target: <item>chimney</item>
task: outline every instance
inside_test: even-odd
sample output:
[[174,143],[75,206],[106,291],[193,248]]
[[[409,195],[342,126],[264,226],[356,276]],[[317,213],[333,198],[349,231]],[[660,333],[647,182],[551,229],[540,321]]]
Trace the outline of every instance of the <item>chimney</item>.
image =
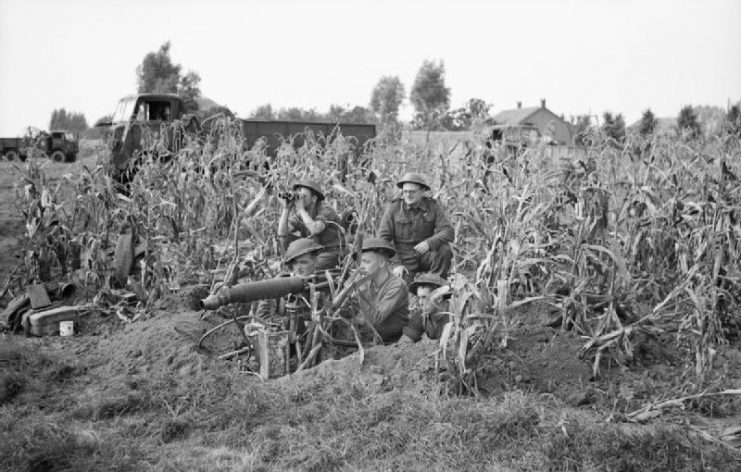
[[517,101],[517,109],[521,109],[522,103],[521,101]]
[[546,101],[543,97],[541,100],[541,108],[545,109],[546,107]]

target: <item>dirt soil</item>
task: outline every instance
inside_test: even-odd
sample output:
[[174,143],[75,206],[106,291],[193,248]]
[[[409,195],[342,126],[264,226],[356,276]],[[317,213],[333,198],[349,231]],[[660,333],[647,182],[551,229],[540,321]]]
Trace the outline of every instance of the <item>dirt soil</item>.
[[[542,326],[547,319],[540,310],[535,309],[511,333],[507,345],[488,353],[482,363],[477,385],[483,395],[498,396],[514,390],[555,397],[571,407],[581,409],[603,419],[636,410],[653,401],[681,396],[689,381],[682,373],[686,371],[673,357],[645,355],[641,361],[628,366],[605,363],[598,378],[593,377],[591,362],[580,357],[585,340],[574,333]],[[79,405],[85,405],[85,398],[99,397],[102,392],[111,392],[144,376],[167,373],[177,378],[196,376],[215,362],[223,362],[214,357],[241,347],[243,339],[232,323],[205,344],[207,349],[199,349],[196,342],[204,332],[229,318],[212,313],[207,316],[190,308],[193,296],[186,286],[179,292],[160,300],[155,310],[128,324],[111,312],[93,313],[79,323],[74,337],[51,336],[23,340],[29,345],[67,352],[87,368],[67,388],[79,391]],[[437,370],[438,344],[432,341],[423,341],[415,345],[378,347],[364,351],[362,365],[360,352],[343,359],[325,361],[315,368],[276,380],[300,388],[302,384],[351,377],[377,393],[404,388],[424,392],[432,388],[445,389],[444,376]],[[0,280],[6,281],[20,257],[24,227],[19,213],[14,207],[12,180],[5,176],[0,184]],[[733,424],[741,424],[741,406],[736,398],[716,398],[687,403],[688,411],[673,413],[686,416],[686,420],[716,434]],[[737,345],[724,347],[716,356],[715,385],[731,389],[741,389],[741,349]]]

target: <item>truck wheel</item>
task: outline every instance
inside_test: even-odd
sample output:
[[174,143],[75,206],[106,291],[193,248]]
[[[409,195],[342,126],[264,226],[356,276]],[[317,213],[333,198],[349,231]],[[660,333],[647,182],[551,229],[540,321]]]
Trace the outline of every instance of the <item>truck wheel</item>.
[[54,150],[50,156],[50,160],[51,159],[56,162],[63,162],[67,159],[63,151],[59,150]]
[[69,162],[75,162],[77,157],[77,154],[70,154],[66,156],[66,161]]
[[15,150],[10,150],[5,152],[5,158],[9,161],[14,161],[19,160],[19,155],[17,151]]

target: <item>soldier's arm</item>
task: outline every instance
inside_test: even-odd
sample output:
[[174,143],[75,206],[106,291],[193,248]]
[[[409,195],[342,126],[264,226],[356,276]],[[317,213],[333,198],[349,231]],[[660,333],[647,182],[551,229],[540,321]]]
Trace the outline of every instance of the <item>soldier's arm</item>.
[[420,340],[424,331],[422,317],[419,310],[415,310],[410,316],[409,324],[403,328],[403,335],[409,337],[412,341],[416,342]]
[[[394,220],[394,209],[395,205],[393,203],[388,205],[380,223],[378,230],[378,237],[385,240],[394,246],[395,229]],[[392,268],[393,267],[401,265],[401,261],[398,255],[394,255],[389,261]]]
[[425,332],[430,339],[439,339],[445,326],[449,320],[449,305],[448,301],[439,301],[441,302],[432,303],[427,307],[423,315],[427,317],[428,322],[425,328]]
[[316,217],[312,218],[308,211],[301,205],[297,206],[297,213],[311,236],[315,236],[325,230],[326,226],[327,206],[320,202]]
[[282,214],[279,225],[278,234],[283,250],[285,251],[290,243],[299,238],[295,233],[300,231],[300,225],[298,217],[294,215],[290,217],[286,214]]
[[453,227],[448,218],[447,214],[440,204],[436,202],[435,211],[435,225],[434,234],[430,237],[426,239],[429,245],[431,250],[436,250],[446,243],[452,243],[455,235]]
[[387,206],[378,229],[378,237],[387,241],[393,244],[394,234],[393,204],[392,206],[391,204]]
[[375,326],[380,324],[396,311],[406,304],[408,304],[408,299],[406,287],[402,282],[401,286],[394,285],[382,293],[378,300],[373,300],[365,299],[361,306],[364,317]]

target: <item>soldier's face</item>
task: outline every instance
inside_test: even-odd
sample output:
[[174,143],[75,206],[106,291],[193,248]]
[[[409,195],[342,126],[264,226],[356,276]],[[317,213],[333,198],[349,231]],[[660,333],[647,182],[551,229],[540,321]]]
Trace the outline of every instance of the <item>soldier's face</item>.
[[293,262],[292,271],[298,276],[306,277],[312,275],[315,271],[316,261],[316,257],[310,254],[306,254],[296,258]]
[[407,205],[412,205],[420,201],[423,195],[422,188],[420,185],[413,183],[403,183],[402,186],[402,194],[404,201]]
[[432,287],[428,285],[422,285],[417,288],[417,296],[420,302],[420,303],[424,304],[430,297],[430,293],[432,292]]
[[375,276],[382,268],[386,267],[386,258],[379,254],[372,252],[364,252],[361,257],[360,268],[361,273],[365,276]]
[[312,204],[316,201],[317,197],[308,189],[304,187],[298,187],[297,191],[303,203],[304,208],[310,208]]

